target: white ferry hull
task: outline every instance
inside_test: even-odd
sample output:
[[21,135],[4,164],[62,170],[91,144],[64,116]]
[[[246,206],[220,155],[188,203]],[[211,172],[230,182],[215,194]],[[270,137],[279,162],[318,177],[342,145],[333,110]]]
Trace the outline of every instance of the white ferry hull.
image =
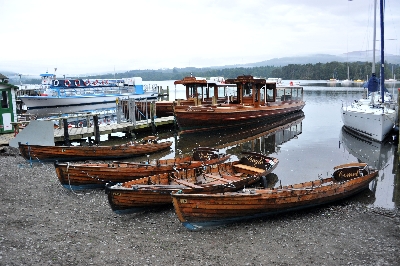
[[55,74],[46,73],[40,75],[42,79],[41,85],[37,88],[33,89],[34,96],[32,96],[32,89],[20,89],[19,94],[19,98],[25,106],[28,114],[43,116],[47,116],[53,113],[63,114],[76,112],[100,110],[116,108],[116,102],[117,98],[124,99],[132,98],[139,99],[158,99],[157,87],[154,85],[151,87],[144,86],[141,77],[135,77],[120,79],[64,79],[57,79]]
[[157,99],[157,93],[151,92],[148,93],[140,94],[96,95],[86,95],[62,97],[44,96],[20,96],[20,98],[25,105],[29,114],[42,115],[46,115],[50,113],[67,113],[91,110],[107,109],[116,108],[116,98],[125,99],[129,98],[146,99]]

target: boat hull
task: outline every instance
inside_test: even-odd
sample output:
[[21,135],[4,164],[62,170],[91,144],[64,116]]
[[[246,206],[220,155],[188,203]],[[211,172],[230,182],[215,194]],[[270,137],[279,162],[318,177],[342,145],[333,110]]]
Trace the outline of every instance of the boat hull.
[[256,107],[252,106],[230,105],[225,107],[221,106],[217,107],[212,106],[208,107],[181,107],[175,108],[175,116],[181,132],[190,132],[223,129],[230,127],[234,127],[265,122],[269,122],[281,119],[288,115],[301,111],[306,104],[302,101],[280,105],[262,106]]
[[26,106],[27,108],[27,113],[39,115],[45,115],[51,113],[67,113],[90,110],[111,109],[116,107],[116,98],[125,99],[131,98],[140,99],[156,100],[158,94],[153,92],[148,92],[150,93],[138,94],[126,93],[122,94],[78,95],[74,95],[61,97],[45,96],[21,96],[19,97]]
[[206,166],[204,167],[179,170],[175,172],[146,177],[121,184],[113,185],[106,185],[106,191],[111,209],[115,212],[120,214],[137,212],[157,208],[163,206],[172,204],[171,194],[180,191],[187,193],[213,193],[234,191],[253,184],[259,181],[261,176],[265,175],[274,170],[278,163],[277,159],[271,158],[271,163],[267,170],[255,167],[245,168],[238,168],[243,166],[236,161]]
[[380,108],[369,108],[367,105],[365,108],[359,107],[343,107],[341,111],[341,115],[344,126],[349,129],[357,133],[374,140],[382,141],[389,136],[392,130],[396,120],[396,114],[395,110],[388,109],[384,111]]
[[68,189],[74,190],[100,188],[104,188],[107,183],[120,183],[148,176],[176,171],[176,168],[193,168],[211,164],[220,163],[229,159],[230,155],[224,154],[219,154],[213,149],[195,149],[193,156],[180,157],[173,159],[158,160],[154,163],[150,162],[137,163],[123,162],[115,162],[108,164],[82,164],[60,163],[56,162],[54,163],[57,176],[62,186]]
[[221,193],[209,195],[203,194],[185,194],[175,193],[172,195],[174,207],[178,218],[187,229],[194,230],[210,226],[215,226],[238,221],[251,219],[315,206],[329,203],[343,199],[366,189],[371,181],[377,177],[378,171],[367,172],[361,169],[367,164],[352,163],[354,164],[343,165],[336,176],[341,177],[341,181],[330,178],[283,187],[278,188],[249,190],[239,192],[227,193]]
[[124,145],[106,146],[53,146],[31,145],[19,143],[19,149],[21,154],[25,159],[33,162],[36,161],[68,161],[91,160],[122,159],[143,155],[160,151],[165,149],[169,149],[172,144],[169,140],[165,142],[151,143],[128,143]]

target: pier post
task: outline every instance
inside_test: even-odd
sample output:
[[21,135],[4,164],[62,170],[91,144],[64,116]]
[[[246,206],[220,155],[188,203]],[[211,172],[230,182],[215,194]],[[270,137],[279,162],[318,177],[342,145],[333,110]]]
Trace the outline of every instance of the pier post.
[[168,102],[170,99],[169,94],[170,96],[169,91],[169,86],[167,86],[167,98]]
[[121,122],[121,102],[119,98],[117,98],[116,101],[116,107],[117,113],[116,111],[117,119],[117,124],[120,124]]
[[69,146],[71,145],[69,137],[69,131],[68,133],[69,128],[68,127],[68,123],[67,118],[64,118],[63,120],[64,136],[64,144],[65,146]]
[[90,117],[88,114],[86,117],[86,127],[89,128],[90,126]]
[[94,138],[95,136],[94,142],[95,144],[99,144],[100,142],[100,132],[99,128],[98,115],[94,115],[93,117],[94,129]]
[[131,99],[130,102],[130,114],[131,120],[134,126],[136,126],[136,106],[135,99]]
[[146,97],[145,102],[145,113],[146,123],[149,124],[149,114],[148,105],[148,101]]
[[156,109],[156,105],[155,101],[151,101],[150,104],[150,115],[151,119],[152,133],[155,134],[156,132],[155,119]]

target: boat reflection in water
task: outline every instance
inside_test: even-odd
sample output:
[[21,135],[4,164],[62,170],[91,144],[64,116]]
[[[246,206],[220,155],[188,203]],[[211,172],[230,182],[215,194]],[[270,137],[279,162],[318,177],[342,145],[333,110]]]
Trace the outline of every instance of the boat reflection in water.
[[348,153],[356,158],[359,162],[363,162],[379,170],[379,175],[378,179],[370,184],[370,188],[372,192],[367,194],[373,199],[373,203],[369,198],[368,203],[375,207],[380,207],[388,209],[395,208],[394,195],[394,190],[395,170],[393,161],[395,157],[395,146],[391,143],[387,141],[385,142],[379,142],[364,138],[360,135],[356,135],[349,131],[344,127],[341,128],[339,140],[340,138],[339,147],[343,147]]
[[[232,159],[241,157],[241,151],[262,153],[267,155],[275,153],[280,145],[295,138],[302,133],[302,122],[305,117],[303,111],[289,115],[267,124],[257,124],[252,127],[242,127],[236,130],[210,131],[200,133],[185,133],[178,136],[175,142],[176,156],[187,153],[196,147],[212,147],[220,150],[232,155]],[[278,183],[279,177],[275,173],[271,173],[261,180],[261,186],[272,188]]]
[[241,151],[249,151],[263,153],[268,155],[275,152],[278,146],[298,136],[302,131],[302,120],[305,118],[303,110],[294,114],[288,115],[283,119],[281,118],[267,124],[257,124],[252,127],[241,127],[236,130],[229,130],[211,131],[200,133],[190,133],[180,134],[176,142],[176,152],[179,153],[184,154],[196,147],[212,147],[218,149],[225,149],[225,152],[238,157],[241,156]]
[[357,158],[359,162],[364,162],[373,167],[379,170],[381,170],[387,166],[392,163],[394,152],[394,145],[389,142],[379,142],[364,138],[360,135],[356,135],[349,131],[343,126],[340,133],[340,144],[352,155]]

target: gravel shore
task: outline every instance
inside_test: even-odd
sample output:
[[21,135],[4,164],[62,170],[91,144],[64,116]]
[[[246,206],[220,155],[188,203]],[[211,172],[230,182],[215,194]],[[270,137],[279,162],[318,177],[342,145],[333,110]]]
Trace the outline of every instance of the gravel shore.
[[363,194],[335,204],[300,212],[292,213],[194,232],[189,231],[181,225],[176,217],[172,206],[163,210],[127,215],[116,215],[109,206],[104,190],[68,191],[61,186],[56,176],[53,164],[29,164],[13,149],[7,147],[0,155],[1,180],[0,185],[1,203],[0,244],[0,265],[400,265],[400,218],[398,210],[391,211],[368,208],[362,200]]

